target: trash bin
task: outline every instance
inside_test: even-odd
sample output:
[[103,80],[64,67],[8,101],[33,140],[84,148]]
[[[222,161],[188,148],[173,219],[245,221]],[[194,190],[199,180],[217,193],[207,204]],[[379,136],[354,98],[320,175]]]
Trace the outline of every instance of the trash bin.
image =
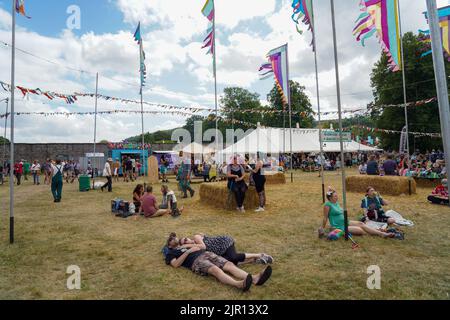
[[91,182],[90,176],[86,175],[83,175],[79,176],[79,191],[81,192],[85,192],[90,190],[90,180]]

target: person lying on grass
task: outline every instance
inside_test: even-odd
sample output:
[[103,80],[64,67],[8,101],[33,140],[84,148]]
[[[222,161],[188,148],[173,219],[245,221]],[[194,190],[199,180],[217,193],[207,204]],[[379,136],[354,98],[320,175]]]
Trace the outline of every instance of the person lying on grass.
[[271,266],[267,266],[262,272],[256,275],[252,275],[240,269],[234,264],[226,259],[206,250],[202,249],[198,246],[194,246],[190,249],[184,248],[179,245],[180,241],[173,232],[167,240],[167,245],[168,249],[165,256],[165,263],[175,268],[184,267],[190,269],[195,273],[204,276],[210,275],[214,277],[222,283],[240,289],[245,292],[249,290],[252,284],[259,286],[264,284],[271,277],[272,271]]
[[179,243],[181,247],[189,249],[195,246],[197,246],[204,250],[211,252],[228,260],[236,265],[249,263],[268,264],[272,264],[274,260],[271,256],[264,253],[253,254],[251,253],[237,253],[235,246],[235,242],[233,238],[229,236],[220,236],[212,237],[200,234],[196,234],[192,239],[185,237],[186,238],[181,238]]
[[[319,231],[323,233],[323,231],[326,227],[328,222],[333,230],[336,229],[345,230],[344,219],[344,213],[341,207],[338,202],[338,194],[334,189],[330,187],[326,195],[327,196],[328,202],[325,203],[323,213],[324,214],[322,226]],[[385,238],[392,238],[396,235],[392,233],[386,233],[369,227],[362,222],[358,221],[348,221],[348,230],[351,234],[356,236],[371,235],[379,236]]]
[[383,208],[383,206],[387,206],[388,204],[379,194],[373,187],[368,187],[364,199],[362,200],[361,207],[364,211],[364,217],[362,218],[362,222],[366,222],[369,220],[379,222],[386,223],[390,225],[395,223],[395,219],[387,217]]

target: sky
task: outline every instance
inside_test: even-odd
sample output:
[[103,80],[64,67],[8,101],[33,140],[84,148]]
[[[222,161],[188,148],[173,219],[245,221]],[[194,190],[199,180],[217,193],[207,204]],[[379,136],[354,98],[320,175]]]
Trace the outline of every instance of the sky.
[[[16,47],[34,55],[16,52],[16,85],[67,94],[75,92],[95,93],[95,74],[99,72],[99,93],[116,97],[139,100],[139,48],[132,38],[137,25],[141,23],[148,74],[144,95],[144,101],[179,106],[199,106],[214,109],[214,81],[211,56],[201,49],[209,22],[200,12],[205,0],[25,0],[26,10],[31,19],[20,16],[16,19]],[[266,104],[266,98],[274,84],[272,78],[260,82],[257,69],[265,60],[266,53],[277,46],[289,43],[290,78],[305,86],[315,111],[317,108],[315,82],[314,57],[310,46],[311,34],[302,26],[305,32],[300,36],[291,18],[291,0],[216,0],[217,64],[218,93],[222,94],[224,87],[239,86],[259,94],[262,103]],[[381,49],[375,37],[368,40],[364,48],[356,41],[351,32],[359,13],[359,0],[335,0],[339,65],[341,80],[342,103],[344,109],[359,109],[373,100],[370,84],[371,69],[380,56]],[[22,116],[15,117],[15,141],[23,143],[78,142],[94,142],[94,116]],[[330,5],[330,0],[315,0],[315,10],[321,111],[337,111]],[[141,133],[141,120],[139,114],[98,115],[97,124],[97,141],[104,140],[118,142]],[[33,95],[25,98],[16,90],[15,112],[90,112],[94,110],[94,98],[82,98],[73,106],[62,102],[52,103],[46,98]],[[428,28],[422,12],[426,10],[426,0],[400,0],[403,33]],[[184,124],[186,117],[171,115],[145,115],[145,132],[176,128]],[[0,41],[11,44],[11,0],[0,0]],[[11,49],[0,43],[0,81],[10,83],[11,69]],[[98,110],[141,110],[139,105],[98,100]],[[66,22],[71,19],[73,5],[80,9],[80,27],[74,29]],[[438,6],[449,5],[448,0],[437,0]],[[9,95],[0,88],[0,100]],[[155,107],[145,106],[146,111],[162,110]],[[5,123],[1,119],[0,132],[4,133]],[[0,113],[4,113],[5,104],[1,103]]]

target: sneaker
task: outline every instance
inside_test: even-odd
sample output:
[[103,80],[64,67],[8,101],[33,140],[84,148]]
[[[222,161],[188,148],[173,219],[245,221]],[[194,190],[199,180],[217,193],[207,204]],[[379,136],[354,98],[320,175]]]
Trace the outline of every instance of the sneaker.
[[245,213],[246,212],[244,208],[245,207],[241,207],[240,209],[241,213]]
[[255,212],[263,212],[266,210],[262,207],[260,207],[256,209]]
[[273,257],[264,253],[263,254],[262,260],[263,259],[265,260],[267,264],[272,264],[274,261]]

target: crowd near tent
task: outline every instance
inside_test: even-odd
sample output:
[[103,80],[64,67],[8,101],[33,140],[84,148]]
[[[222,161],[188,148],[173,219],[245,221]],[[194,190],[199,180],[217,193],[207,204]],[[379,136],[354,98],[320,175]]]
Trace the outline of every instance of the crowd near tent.
[[[271,154],[294,153],[320,153],[320,129],[292,129],[292,151],[290,143],[290,129],[276,128],[261,128],[259,127],[248,134],[236,143],[219,152],[219,157],[226,157],[233,154],[255,154],[258,152],[265,154]],[[344,152],[368,152],[379,151],[379,149],[364,145],[352,140],[349,142],[344,142]],[[323,152],[340,152],[340,142],[324,142],[323,147]]]

